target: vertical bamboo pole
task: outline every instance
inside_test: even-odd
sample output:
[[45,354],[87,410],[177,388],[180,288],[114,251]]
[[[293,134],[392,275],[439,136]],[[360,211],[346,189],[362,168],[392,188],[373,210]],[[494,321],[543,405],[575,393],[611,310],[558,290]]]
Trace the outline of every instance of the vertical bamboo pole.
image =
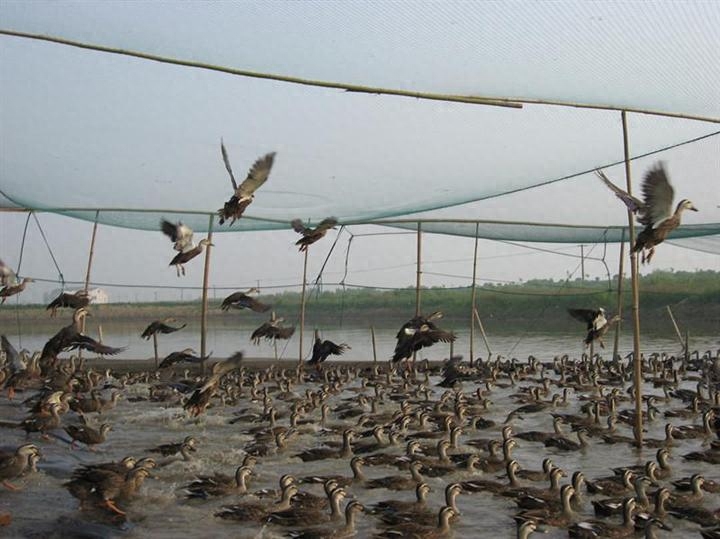
[[[96,213],[92,232],[85,280],[84,285],[84,290],[86,294],[88,292],[93,259],[99,216],[99,209]],[[81,327],[80,329],[81,333],[85,333],[85,317],[82,317],[81,322]],[[82,349],[78,349],[78,357],[82,359]]]
[[303,279],[302,282],[301,299],[300,322],[299,349],[298,363],[301,364],[303,360],[303,340],[305,320],[306,290],[308,256],[309,246],[306,246],[304,253]]
[[206,361],[207,329],[208,299],[208,287],[210,264],[210,254],[212,242],[214,214],[209,215],[208,233],[207,238],[210,243],[206,247],[205,253],[202,298],[201,325],[201,334],[200,353],[201,357],[202,373],[205,374],[206,370]]
[[[632,300],[633,330],[634,385],[635,389],[635,400],[636,422],[634,430],[636,444],[638,448],[642,448],[643,441],[642,392],[642,358],[640,352],[640,329],[639,306],[639,289],[638,274],[637,253],[632,250],[635,240],[635,226],[633,213],[628,209],[629,234],[631,270]],[[632,195],[632,187],[630,163],[629,138],[626,110],[621,112],[622,121],[624,154],[627,193]]]
[[[618,274],[616,314],[622,318],[622,301],[623,285],[624,269],[625,241],[625,229],[623,229],[621,233],[621,237]],[[622,319],[621,319],[616,323],[614,339],[612,359],[614,361],[618,354],[619,346],[619,340],[621,331]]]
[[377,362],[376,341],[375,335],[375,331],[373,326],[371,326],[370,329],[371,333],[371,337],[373,354],[373,362]]
[[474,365],[474,342],[475,332],[474,313],[476,301],[476,287],[477,265],[478,242],[479,228],[479,222],[476,222],[473,263],[472,285],[471,294],[470,330],[469,339],[470,339],[469,350],[469,363],[471,367]]
[[417,239],[416,262],[416,307],[415,314],[417,317],[420,313],[421,307],[421,278],[422,272],[421,268],[422,258],[422,239],[421,222],[418,221],[417,226]]
[[158,344],[157,337],[157,333],[153,333],[153,345],[154,351],[155,369],[157,370],[159,366]]
[[580,245],[581,255],[581,282],[583,282],[584,284],[585,278],[584,257],[584,245]]

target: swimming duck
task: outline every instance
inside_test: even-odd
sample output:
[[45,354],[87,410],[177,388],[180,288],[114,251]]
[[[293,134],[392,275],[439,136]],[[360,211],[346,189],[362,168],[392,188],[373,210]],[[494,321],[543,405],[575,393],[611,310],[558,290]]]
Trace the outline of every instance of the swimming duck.
[[226,169],[230,177],[234,192],[231,197],[218,212],[220,225],[223,225],[226,220],[231,219],[230,224],[231,225],[242,216],[245,210],[253,202],[255,191],[267,181],[273,165],[276,152],[269,153],[262,157],[257,159],[249,171],[245,180],[238,186],[232,170],[226,148],[221,139],[221,152]]
[[[393,526],[407,522],[412,522],[424,526],[433,526],[437,521],[437,516],[435,512],[427,508],[424,503],[410,502],[412,506],[404,510],[398,510],[396,505],[396,510],[385,510],[380,515],[380,520],[385,524]],[[445,506],[451,507],[455,511],[455,515],[461,515],[456,503],[456,497],[464,491],[460,483],[449,483],[445,489]],[[420,494],[416,489],[416,496]],[[425,484],[421,483],[418,487]]]
[[327,459],[328,458],[349,458],[353,456],[353,452],[351,443],[355,435],[355,431],[352,429],[346,429],[343,433],[342,447],[338,449],[330,447],[319,447],[307,449],[293,456],[301,458],[305,462]]
[[429,347],[438,342],[450,343],[455,341],[456,335],[452,332],[446,331],[437,327],[433,320],[439,319],[443,316],[442,312],[437,311],[427,316],[419,315],[412,318],[401,327],[396,336],[397,342],[392,358],[394,363],[412,356],[413,352],[416,352],[425,347]]
[[251,335],[251,339],[254,344],[259,345],[262,338],[264,338],[269,341],[273,341],[277,339],[287,340],[295,333],[295,327],[283,327],[279,324],[284,321],[284,317],[276,317],[275,312],[272,312],[269,321],[263,323],[262,325],[255,329]]
[[43,439],[49,439],[47,432],[57,428],[60,426],[61,419],[59,414],[60,406],[58,403],[52,403],[47,411],[44,410],[38,413],[32,415],[21,422],[19,426],[25,430],[28,435],[32,432],[40,432]]
[[68,308],[76,309],[89,306],[91,300],[89,295],[86,290],[81,289],[73,293],[62,292],[51,302],[47,305],[46,310],[51,310],[50,316],[55,317],[59,308]]
[[86,425],[68,425],[63,428],[71,438],[72,440],[70,447],[74,448],[76,442],[85,443],[92,452],[95,446],[105,442],[107,434],[111,429],[111,424],[103,423],[98,430]]
[[254,287],[244,292],[239,291],[231,294],[224,299],[221,305],[221,309],[225,311],[229,310],[231,307],[235,309],[248,309],[259,313],[268,311],[271,307],[270,305],[264,304],[249,295],[253,293],[259,293],[259,289]]
[[170,317],[163,320],[156,320],[150,323],[144,330],[141,335],[141,338],[148,340],[153,336],[157,334],[169,334],[180,330],[186,327],[186,324],[182,324],[181,326],[177,327],[169,325],[178,322],[175,318]]
[[206,499],[212,497],[224,496],[232,494],[244,494],[248,492],[247,483],[247,479],[253,472],[250,467],[241,465],[237,468],[234,476],[230,476],[222,473],[216,473],[211,476],[199,476],[184,487],[187,498],[191,499],[200,498]]
[[569,314],[574,318],[587,324],[587,334],[583,342],[587,348],[593,341],[597,340],[603,349],[604,345],[602,338],[615,323],[620,320],[620,316],[616,315],[609,320],[605,317],[605,309],[601,307],[596,310],[592,309],[572,308],[568,308]]
[[30,457],[40,455],[39,449],[34,444],[28,443],[20,446],[12,453],[0,453],[0,479],[5,487],[10,490],[19,490],[19,487],[13,485],[10,481],[24,474],[30,465]]
[[392,527],[375,535],[375,537],[386,539],[402,537],[410,537],[416,539],[433,539],[448,536],[451,532],[450,522],[452,518],[456,513],[450,506],[444,506],[440,508],[437,517],[437,526],[425,526],[412,522],[406,522],[392,526]]
[[324,476],[315,475],[302,477],[297,481],[300,483],[324,483],[329,480],[333,480],[338,486],[345,487],[357,483],[362,483],[366,478],[362,470],[362,465],[365,464],[365,460],[359,456],[355,456],[350,460],[350,465],[352,472],[352,476],[349,477],[340,475]]
[[268,515],[267,521],[277,525],[295,527],[312,525],[340,519],[343,515],[341,508],[341,504],[347,493],[343,488],[336,486],[329,491],[327,505],[318,506],[314,508],[297,504],[293,504],[290,508],[280,511],[274,511]]
[[626,498],[623,502],[623,520],[622,524],[618,525],[611,524],[605,521],[595,520],[582,521],[574,524],[568,528],[568,534],[570,538],[586,539],[601,537],[621,538],[633,536],[635,532],[633,524],[634,524],[632,515],[636,505],[634,498]]
[[295,219],[291,221],[291,225],[294,231],[303,235],[303,237],[294,244],[299,246],[299,251],[302,252],[306,251],[310,245],[323,238],[329,230],[335,227],[338,223],[337,219],[333,217],[324,218],[315,228],[306,227],[303,223],[301,219]]
[[203,383],[198,385],[189,398],[183,403],[183,408],[190,413],[191,416],[197,417],[207,409],[221,382],[225,376],[242,367],[242,360],[245,355],[241,352],[236,352],[225,360],[216,362],[212,366],[212,374]]
[[656,246],[664,241],[670,232],[680,225],[681,215],[684,210],[698,211],[690,200],[684,199],[679,202],[673,212],[672,207],[674,192],[662,162],[659,162],[646,173],[641,187],[643,195],[643,202],[612,184],[600,171],[598,174],[606,185],[623,201],[630,211],[636,214],[637,221],[645,226],[636,239],[633,252],[642,252],[641,263],[650,263]]
[[152,453],[158,453],[164,456],[170,456],[178,454],[184,446],[190,448],[191,451],[196,451],[197,440],[192,436],[186,436],[182,442],[170,443],[162,444],[150,449],[145,450]]
[[429,510],[427,506],[427,496],[432,488],[425,482],[421,482],[416,485],[415,491],[416,499],[413,501],[409,501],[393,499],[386,500],[375,503],[370,509],[370,513],[377,516],[385,522],[385,518],[393,518],[397,514],[411,515],[415,516],[422,513],[423,514],[428,513],[435,517],[435,513]]
[[345,343],[337,344],[329,340],[320,340],[319,330],[315,330],[315,341],[313,347],[311,358],[307,362],[308,365],[314,365],[319,366],[319,364],[327,359],[331,355],[341,355],[346,351],[350,349],[350,346]]
[[422,465],[419,461],[413,461],[409,466],[411,477],[396,475],[377,478],[366,481],[364,486],[369,489],[384,488],[391,490],[406,490],[416,488],[417,484],[424,482],[424,479],[420,472]]
[[82,509],[87,501],[95,502],[119,515],[124,516],[125,512],[116,506],[115,498],[127,499],[131,497],[141,485],[145,478],[149,476],[150,472],[147,468],[136,466],[124,475],[104,470],[99,470],[76,477],[63,484],[72,495],[80,500]]
[[364,506],[358,501],[352,500],[346,505],[345,512],[345,525],[339,528],[334,525],[328,528],[316,528],[299,531],[293,531],[289,532],[288,536],[297,539],[343,539],[348,537],[352,537],[356,536],[355,523],[356,514],[365,510]]
[[533,520],[550,526],[559,527],[565,527],[575,520],[576,516],[571,506],[570,501],[575,492],[573,487],[569,485],[563,485],[560,489],[560,506],[550,505],[542,508],[525,510],[521,511],[516,514],[516,519],[527,520]]
[[298,493],[298,487],[293,483],[284,485],[280,500],[268,505],[256,502],[223,506],[221,510],[215,513],[215,516],[223,519],[244,522],[252,521],[257,522],[264,522],[271,513],[286,510],[291,507],[292,498]]
[[620,496],[628,493],[634,489],[633,483],[634,475],[632,471],[625,469],[621,477],[615,476],[606,477],[593,480],[586,480],[587,491],[592,494],[596,494],[615,495]]

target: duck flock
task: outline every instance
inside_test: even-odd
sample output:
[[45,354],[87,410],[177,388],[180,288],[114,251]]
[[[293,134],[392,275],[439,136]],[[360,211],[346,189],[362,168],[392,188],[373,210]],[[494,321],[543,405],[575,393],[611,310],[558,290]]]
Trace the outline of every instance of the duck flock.
[[[400,328],[390,361],[365,364],[325,361],[349,348],[317,337],[308,362],[247,365],[241,351],[215,363],[189,349],[168,354],[156,369],[142,372],[102,370],[71,354],[78,349],[105,356],[123,351],[88,337],[81,330],[91,302],[86,293],[64,294],[47,306],[52,317],[62,307],[74,308],[73,321],[49,339],[41,352],[17,351],[4,335],[0,360],[0,534],[19,537],[293,537],[316,538],[371,537],[528,537],[535,533],[574,537],[691,536],[720,538],[720,352],[640,356],[643,392],[643,445],[636,447],[633,358],[559,355],[550,360],[493,358],[429,360],[432,344],[454,342],[455,334],[438,326],[442,312],[414,316]],[[641,202],[605,180],[646,227],[633,248],[649,263],[655,248],[679,222],[681,211],[695,207],[683,200],[671,214],[673,193],[661,164],[646,175]],[[238,186],[223,144],[221,152],[235,192],[220,210],[221,223],[238,219],[268,176],[276,154],[261,157]],[[173,240],[178,277],[209,241],[195,245],[189,227],[163,220],[160,229]],[[569,314],[586,324],[585,345],[599,343],[618,317],[606,318],[604,309],[573,309]],[[253,341],[289,338],[295,330],[274,314],[253,333]],[[338,223],[329,217],[313,229],[293,220],[302,252]],[[228,295],[221,308],[267,312],[271,307],[251,297],[252,290]],[[176,320],[156,320],[142,332],[143,339],[181,330]],[[14,272],[1,263],[4,288],[19,286]]]

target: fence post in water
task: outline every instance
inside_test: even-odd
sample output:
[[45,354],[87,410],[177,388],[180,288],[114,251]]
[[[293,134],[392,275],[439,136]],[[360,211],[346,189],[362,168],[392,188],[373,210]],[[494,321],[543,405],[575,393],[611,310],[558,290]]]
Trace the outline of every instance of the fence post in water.
[[157,336],[157,332],[153,333],[153,345],[154,351],[155,369],[157,370],[159,366],[158,345]]
[[376,342],[375,335],[375,331],[373,326],[371,326],[370,329],[371,333],[371,337],[373,354],[373,361],[377,363]]
[[299,349],[298,363],[302,365],[303,357],[303,339],[305,320],[306,287],[307,275],[307,269],[309,245],[305,245],[304,258],[303,274],[301,294],[300,324]]
[[[87,294],[89,286],[92,263],[94,255],[94,251],[99,215],[99,209],[96,212],[92,233],[86,273],[84,288],[85,293]],[[85,333],[85,316],[81,320],[81,333]],[[82,347],[78,351],[78,357],[82,359]]]
[[420,313],[421,307],[421,273],[422,275],[421,267],[422,257],[421,259],[422,251],[422,239],[421,222],[419,220],[417,226],[417,239],[416,262],[416,305],[415,314],[417,317]]
[[[624,268],[625,238],[625,228],[621,232],[621,237],[618,274],[616,314],[622,318],[622,300],[623,286]],[[614,361],[617,356],[619,348],[619,340],[621,331],[622,319],[619,319],[616,325],[614,338],[612,360]]]
[[202,373],[205,374],[206,370],[206,356],[207,326],[208,302],[208,286],[210,263],[210,254],[212,242],[214,213],[209,216],[208,233],[207,238],[209,243],[206,247],[205,254],[203,280],[202,299],[201,322],[201,337],[200,350]]
[[476,300],[476,286],[477,264],[478,241],[479,227],[479,222],[476,222],[473,263],[472,287],[471,294],[470,332],[469,339],[470,339],[469,352],[469,364],[471,368],[474,364],[474,331],[475,327],[474,320],[474,316]]
[[[635,226],[633,213],[628,208],[629,235],[631,270],[632,298],[633,330],[633,349],[634,371],[635,405],[636,419],[634,431],[636,446],[641,449],[643,442],[642,391],[642,357],[640,353],[640,328],[639,305],[639,289],[638,274],[637,253],[632,250],[635,240]],[[626,180],[626,192],[632,196],[632,188],[627,117],[627,112],[623,110],[621,114],[623,134],[624,157]]]

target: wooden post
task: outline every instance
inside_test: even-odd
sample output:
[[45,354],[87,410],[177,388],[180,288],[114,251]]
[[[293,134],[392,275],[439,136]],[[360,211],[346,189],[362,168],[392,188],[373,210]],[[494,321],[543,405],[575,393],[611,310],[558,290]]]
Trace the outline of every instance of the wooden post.
[[[623,306],[622,302],[624,269],[625,241],[625,230],[623,229],[621,233],[621,237],[618,274],[616,312],[618,316],[622,317]],[[618,354],[619,346],[619,341],[621,330],[622,318],[616,324],[614,339],[612,360],[614,361]]]
[[680,344],[684,349],[686,344],[682,336],[682,334],[678,326],[673,314],[669,305],[667,305],[666,308],[675,331],[677,337]]
[[210,264],[210,254],[212,242],[214,214],[210,214],[209,218],[208,233],[207,238],[210,244],[206,246],[205,255],[203,280],[202,299],[201,324],[201,336],[200,351],[202,370],[203,375],[206,371],[206,360],[207,326],[208,304],[208,287]]
[[301,364],[303,360],[303,340],[305,320],[306,287],[307,275],[307,269],[309,246],[306,246],[304,253],[304,258],[303,275],[301,295],[300,324],[299,347],[298,363]]
[[584,258],[584,245],[580,245],[581,255],[581,282],[583,282],[584,284],[585,279]]
[[[632,299],[633,331],[634,386],[635,390],[635,403],[636,421],[634,431],[637,448],[642,448],[643,441],[642,392],[642,358],[640,352],[640,328],[639,305],[639,289],[637,253],[632,250],[635,240],[635,226],[633,213],[628,209],[629,234],[631,269]],[[625,169],[627,193],[632,195],[632,188],[627,117],[626,111],[622,111],[621,115],[622,121]]]
[[421,269],[422,255],[422,237],[421,224],[418,220],[417,227],[417,239],[416,262],[416,307],[415,314],[417,317],[420,313],[421,307],[421,277],[422,273]]
[[158,344],[157,337],[157,333],[153,333],[153,345],[154,351],[155,369],[157,370],[159,366]]
[[[99,215],[99,209],[96,213],[92,233],[88,259],[84,289],[85,293],[88,292],[93,259]],[[80,330],[84,335],[85,331],[85,316],[81,320],[81,326]],[[82,359],[82,349],[78,349],[78,357]]]
[[476,222],[476,226],[474,248],[472,281],[471,298],[470,329],[470,333],[469,337],[470,341],[469,348],[469,364],[472,368],[474,364],[474,345],[475,331],[474,314],[476,306],[476,287],[477,265],[478,242],[479,228],[479,222]]
[[488,360],[492,356],[492,352],[482,323],[478,312],[476,308],[473,311],[475,319],[481,332],[481,335],[485,344],[488,354]]
[[373,354],[373,362],[377,362],[376,341],[375,335],[375,331],[373,326],[370,327],[371,334],[371,338]]

